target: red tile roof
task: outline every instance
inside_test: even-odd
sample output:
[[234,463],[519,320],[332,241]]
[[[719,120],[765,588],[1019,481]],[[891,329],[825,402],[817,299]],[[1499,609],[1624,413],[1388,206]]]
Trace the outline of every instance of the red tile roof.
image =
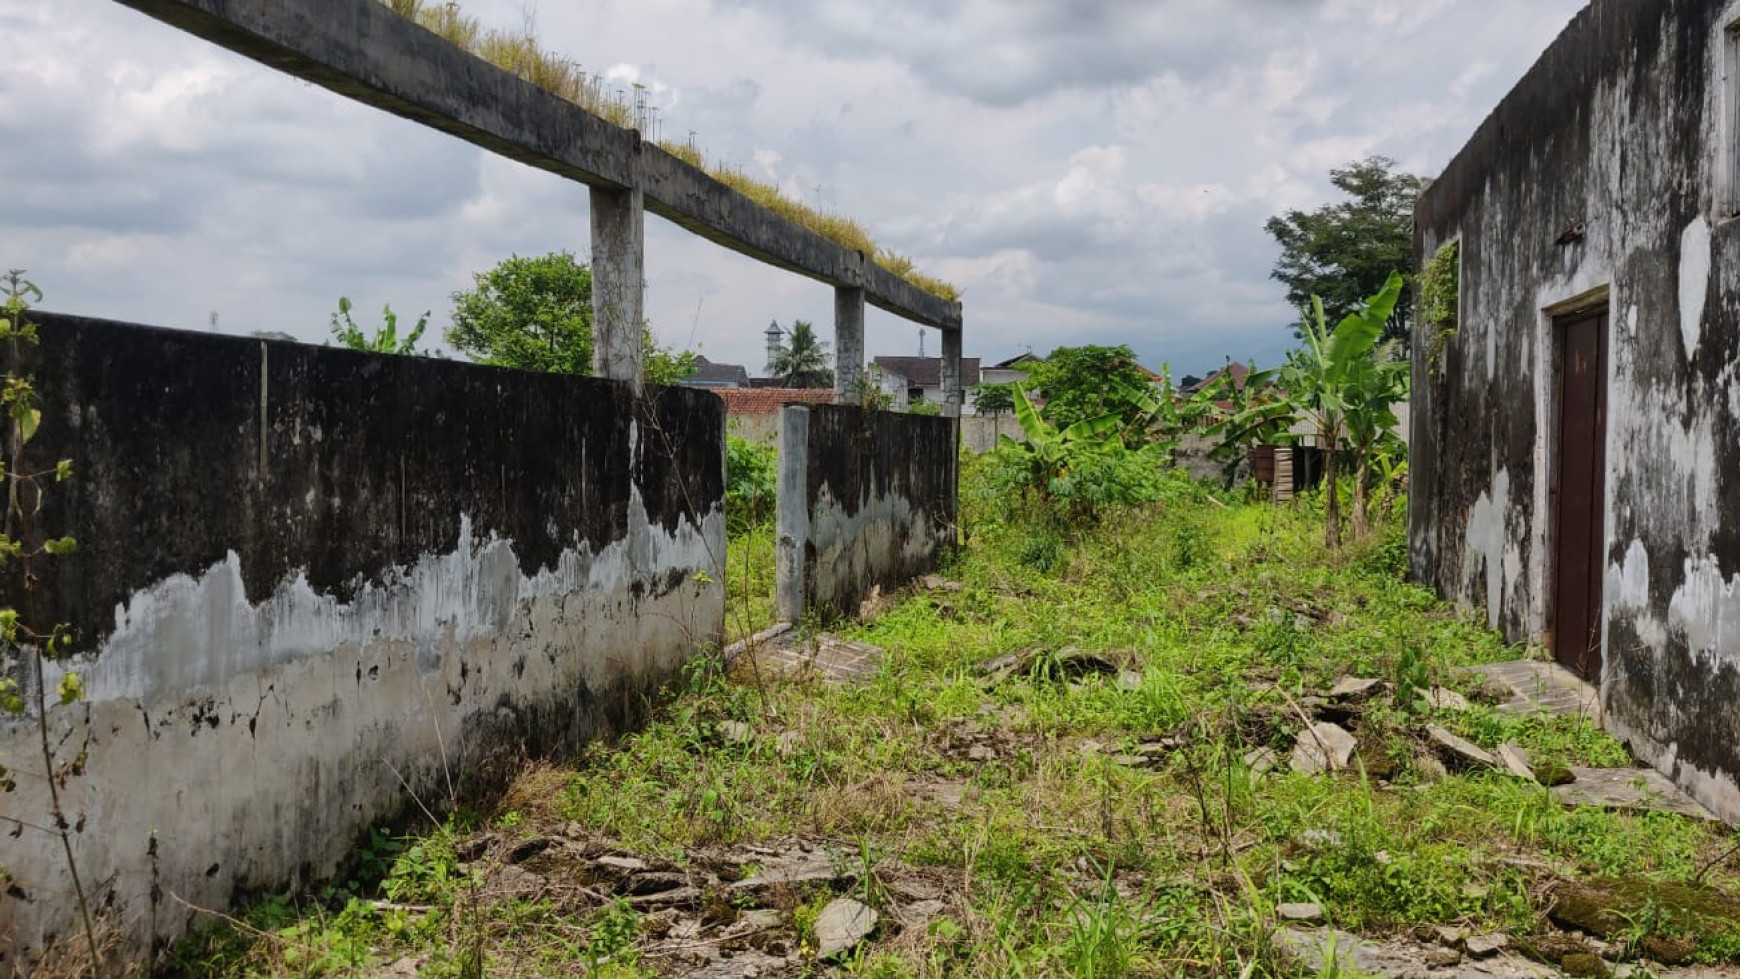
[[712,393],[724,400],[728,414],[771,414],[777,412],[780,407],[787,404],[834,404],[834,392],[831,387],[804,389],[778,388],[763,388],[711,389]]

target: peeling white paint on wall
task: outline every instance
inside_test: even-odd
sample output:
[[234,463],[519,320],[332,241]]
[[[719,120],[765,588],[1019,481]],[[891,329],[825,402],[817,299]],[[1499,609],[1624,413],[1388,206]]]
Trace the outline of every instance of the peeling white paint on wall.
[[1467,520],[1466,543],[1469,554],[1480,558],[1484,567],[1487,617],[1490,627],[1497,629],[1503,599],[1507,541],[1506,516],[1509,506],[1509,475],[1507,470],[1500,470],[1493,481],[1490,493],[1483,493],[1477,500]]
[[[716,639],[723,626],[725,517],[717,504],[698,526],[682,520],[674,533],[648,520],[638,493],[631,493],[628,536],[592,553],[583,543],[562,552],[555,566],[523,575],[511,540],[475,534],[462,515],[459,547],[449,554],[430,554],[360,589],[349,603],[316,593],[298,573],[254,603],[243,594],[243,568],[233,553],[198,576],[176,575],[134,593],[117,613],[117,629],[95,654],[72,665],[86,677],[87,701],[51,716],[55,736],[90,747],[88,768],[68,783],[66,797],[90,828],[73,838],[80,869],[113,899],[114,914],[135,942],[175,939],[186,915],[153,913],[160,892],[202,907],[223,908],[240,889],[298,887],[334,873],[360,832],[404,809],[412,792],[431,804],[446,798],[448,781],[519,755],[521,731],[578,732],[604,721],[602,695],[673,672],[694,649]],[[9,902],[0,918],[10,947],[34,947],[71,926],[68,903],[53,899],[63,867],[52,837],[31,833],[8,845],[6,869],[36,899]],[[47,808],[38,786],[31,782],[0,798],[0,815],[37,820]],[[0,757],[26,757],[35,734],[34,721],[0,722]]]
[[1699,215],[1683,230],[1680,241],[1679,286],[1679,317],[1680,331],[1688,361],[1692,359],[1701,339],[1703,315],[1709,290],[1712,261],[1712,243],[1710,229],[1703,216]]
[[889,578],[902,569],[927,564],[943,543],[933,529],[933,517],[897,493],[872,498],[867,489],[855,512],[849,515],[829,484],[824,482],[810,511],[810,540],[816,551],[810,571],[812,607],[848,600],[854,606],[858,599],[845,593],[867,582]]
[[1716,658],[1730,662],[1740,661],[1740,577],[1725,579],[1714,556],[1705,556],[1697,560],[1687,560],[1681,584],[1670,601],[1668,615],[1670,625],[1684,634],[1688,652],[1692,654],[1715,654]]

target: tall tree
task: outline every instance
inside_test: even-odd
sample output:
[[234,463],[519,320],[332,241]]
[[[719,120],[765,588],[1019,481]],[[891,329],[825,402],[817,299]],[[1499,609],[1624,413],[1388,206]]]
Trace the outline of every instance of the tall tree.
[[[445,335],[451,345],[481,363],[528,370],[585,375],[592,374],[592,348],[591,269],[566,252],[555,252],[534,258],[513,256],[486,272],[474,275],[474,289],[454,292],[452,322]],[[654,340],[649,326],[643,324],[643,380],[656,384],[674,384],[695,371],[693,352],[661,349]]]
[[590,268],[564,251],[537,257],[512,256],[486,272],[476,274],[474,288],[453,293],[455,306],[445,338],[457,349],[483,364],[557,373],[590,374],[592,356],[591,301],[592,279]]
[[[1309,310],[1314,296],[1321,300],[1328,321],[1339,322],[1384,288],[1391,272],[1399,270],[1404,274],[1404,292],[1384,324],[1382,339],[1397,341],[1406,349],[1413,303],[1409,291],[1415,270],[1413,250],[1413,207],[1427,181],[1422,177],[1396,171],[1396,161],[1374,155],[1331,171],[1331,182],[1347,199],[1308,212],[1295,210],[1270,218],[1265,229],[1277,240],[1282,252],[1272,271],[1272,277],[1287,286],[1288,301],[1296,308]],[[1295,324],[1296,335],[1305,340],[1307,323],[1303,320]]]
[[793,323],[785,342],[780,343],[770,365],[772,374],[784,387],[801,388],[819,388],[833,386],[834,374],[829,365],[828,343],[819,340],[810,322],[798,320]]

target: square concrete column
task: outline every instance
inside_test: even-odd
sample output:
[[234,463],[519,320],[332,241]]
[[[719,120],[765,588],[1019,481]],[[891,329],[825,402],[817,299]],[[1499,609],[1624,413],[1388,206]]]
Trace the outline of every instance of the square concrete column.
[[806,610],[806,549],[810,535],[808,484],[808,430],[809,408],[792,404],[781,409],[776,495],[776,572],[774,613],[777,619],[795,624],[801,623]]
[[590,191],[592,246],[593,371],[595,376],[629,382],[638,395],[642,384],[642,333],[644,326],[644,194],[638,189],[603,189],[594,187]]
[[942,415],[957,418],[961,415],[963,403],[962,372],[963,330],[943,330],[941,363]]
[[864,348],[865,294],[862,288],[836,287],[834,348],[836,363],[835,403],[861,405],[864,376]]

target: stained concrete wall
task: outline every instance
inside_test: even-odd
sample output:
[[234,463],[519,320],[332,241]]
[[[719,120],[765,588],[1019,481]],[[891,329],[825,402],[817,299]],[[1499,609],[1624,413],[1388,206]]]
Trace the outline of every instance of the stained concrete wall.
[[932,569],[956,540],[958,445],[956,420],[932,416],[918,416],[839,405],[791,406],[782,410],[777,528],[777,614],[793,622],[812,612],[825,618],[853,612],[874,585],[890,590]]
[[[137,955],[176,938],[191,917],[181,902],[221,910],[240,894],[309,884],[333,873],[366,827],[448,798],[449,778],[462,789],[496,781],[521,757],[557,755],[633,721],[647,689],[720,634],[723,621],[723,405],[708,392],[657,388],[637,400],[626,384],[43,315],[38,382],[44,402],[38,461],[71,458],[76,476],[51,489],[40,525],[79,538],[78,555],[49,563],[36,603],[40,622],[68,622],[87,699],[50,717],[63,756],[86,750],[89,764],[67,783],[79,870]],[[21,968],[50,936],[67,933],[75,914],[60,854],[49,835],[27,830],[0,855],[13,885],[0,900],[0,970]],[[47,821],[41,781],[20,778],[18,791],[0,797],[0,820]],[[33,720],[0,722],[0,759],[33,770]]]
[[1577,309],[1604,309],[1609,316],[1603,700],[1608,727],[1719,815],[1740,821],[1740,583],[1740,224],[1736,221],[1736,138],[1723,31],[1740,16],[1740,5],[1708,0],[1598,0],[1577,17],[1424,195],[1416,212],[1420,256],[1461,241],[1461,330],[1432,364],[1430,337],[1415,337],[1411,553],[1414,573],[1446,595],[1485,610],[1488,622],[1514,641],[1540,641],[1552,627],[1554,430],[1557,390],[1552,315]]
[[[1027,440],[1014,416],[1006,414],[1001,416],[964,415],[959,419],[961,445],[977,454],[993,449],[1002,435],[1020,442]],[[779,444],[779,414],[775,413],[761,414],[733,414],[728,419],[728,431],[749,440],[770,444]]]

